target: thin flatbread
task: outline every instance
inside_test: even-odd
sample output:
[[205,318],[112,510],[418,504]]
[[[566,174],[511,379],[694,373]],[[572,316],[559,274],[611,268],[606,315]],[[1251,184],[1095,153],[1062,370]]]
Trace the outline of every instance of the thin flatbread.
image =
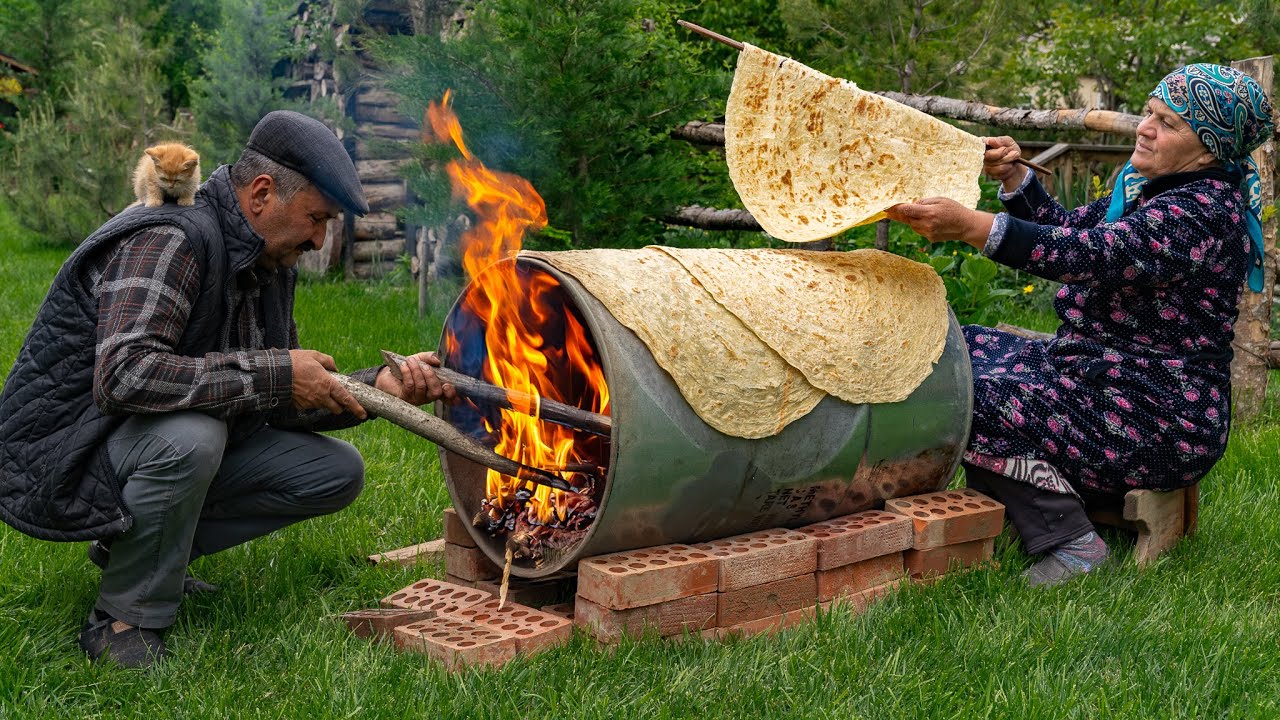
[[937,196],[948,197],[971,209],[977,206],[984,145],[979,138],[907,106],[862,90],[849,81],[831,77],[792,60],[744,43],[726,109],[725,148],[730,176],[743,203],[768,234],[789,242],[815,241],[884,217],[883,211],[892,205]]
[[825,396],[732,314],[715,301],[679,262],[654,247],[637,250],[590,250],[555,252],[524,252],[524,256],[540,259],[579,281],[619,322],[634,332],[648,348],[659,366],[668,373],[692,409],[710,426],[726,434],[750,439],[775,435],[788,424],[807,414]]
[[849,403],[886,403],[902,401],[929,376],[945,345],[949,316],[942,280],[930,266],[876,250],[867,249],[844,252],[785,250],[738,250],[664,248],[660,249],[678,260],[710,294],[814,386]]

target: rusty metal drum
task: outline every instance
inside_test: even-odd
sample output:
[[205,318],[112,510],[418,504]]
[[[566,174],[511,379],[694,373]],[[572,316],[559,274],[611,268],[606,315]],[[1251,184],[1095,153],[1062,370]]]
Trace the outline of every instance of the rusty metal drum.
[[[773,436],[754,440],[728,436],[710,427],[691,409],[668,374],[659,367],[643,342],[570,276],[535,258],[517,259],[521,271],[549,274],[558,280],[565,304],[576,311],[596,348],[609,389],[613,423],[605,483],[592,524],[578,542],[545,555],[538,564],[514,563],[511,574],[532,579],[574,569],[579,559],[610,552],[669,543],[699,542],[772,527],[796,527],[883,505],[885,499],[938,490],[946,486],[956,470],[969,435],[972,410],[971,370],[966,345],[955,317],[951,315],[943,353],[926,380],[900,403],[854,405],[828,395],[809,413]],[[486,468],[441,449],[439,458],[453,506],[464,519],[475,514],[484,496]],[[500,566],[504,560],[504,542],[468,526],[479,547]],[[459,308],[471,286],[466,286],[446,321],[446,335],[452,323],[463,322]],[[449,419],[450,408],[441,405],[436,411]]]

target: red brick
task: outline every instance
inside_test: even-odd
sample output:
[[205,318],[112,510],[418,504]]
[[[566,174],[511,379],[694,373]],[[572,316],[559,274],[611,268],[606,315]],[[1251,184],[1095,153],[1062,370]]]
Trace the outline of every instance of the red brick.
[[725,592],[811,573],[817,569],[817,543],[815,539],[798,532],[782,529],[770,529],[694,545],[692,546],[709,554],[718,560],[718,591]]
[[954,545],[939,547],[926,550],[909,550],[904,553],[904,563],[908,574],[913,578],[925,578],[941,575],[950,571],[970,567],[991,558],[993,554],[994,538],[988,538]]
[[446,573],[444,580],[449,583],[452,584],[470,588],[475,588],[477,584],[477,581],[466,580],[466,579]]
[[914,529],[913,549],[926,550],[994,537],[1001,532],[1004,514],[1003,505],[969,488],[963,488],[888,500],[885,509],[912,519]]
[[573,620],[575,616],[576,606],[576,602],[569,602],[559,603],[552,605],[548,605],[540,608],[542,612],[549,614],[558,616]]
[[351,630],[360,638],[384,639],[392,635],[395,627],[408,624],[434,616],[435,612],[431,610],[390,608],[378,608],[353,611],[344,614],[343,618]]
[[904,561],[902,552],[896,552],[890,555],[884,555],[866,560],[817,573],[817,597],[820,602],[827,602],[839,596],[855,594],[904,577]]
[[736,624],[728,627],[714,628],[703,632],[702,636],[707,638],[722,639],[732,636],[745,637],[760,634],[771,634],[780,630],[809,621],[814,617],[816,606],[812,605],[780,614]]
[[816,604],[817,592],[815,575],[810,574],[718,594],[717,623],[723,627],[730,627],[753,620],[782,614]]
[[[573,599],[576,588],[576,577],[568,574],[544,579],[527,579],[511,577],[508,582],[507,600],[513,602],[532,607],[540,607]],[[501,578],[479,581],[473,585],[478,589],[484,590],[496,597],[500,597],[501,587]]]
[[598,640],[607,643],[618,642],[623,636],[640,637],[649,631],[663,637],[682,634],[686,631],[696,632],[716,626],[717,608],[717,593],[707,593],[650,605],[622,610],[611,610],[579,596],[575,603],[574,624],[584,629]]
[[447,542],[445,554],[445,567],[446,573],[471,581],[486,580],[500,577],[502,569],[489,560],[482,550],[477,547],[469,548]]
[[431,541],[368,556],[369,562],[376,565],[395,563],[404,566],[411,566],[418,563],[437,562],[443,557],[445,550],[445,542],[441,539]]
[[477,547],[476,543],[469,532],[464,521],[459,516],[451,506],[443,511],[443,537],[446,542],[464,547]]
[[684,545],[664,545],[584,559],[578,564],[578,595],[609,609],[617,610],[628,609],[715,591],[718,583],[718,566],[716,560],[706,553]]
[[515,637],[517,652],[532,653],[568,641],[572,634],[573,622],[565,618],[545,613],[516,603],[508,602],[499,609],[499,599],[495,598],[483,603],[449,612],[442,615],[462,622],[469,622],[478,627]]
[[906,578],[900,578],[855,594],[840,596],[831,600],[820,603],[821,609],[826,612],[838,607],[848,608],[852,614],[856,615],[866,611],[875,602],[896,591],[906,582]]
[[897,514],[876,510],[868,510],[800,528],[797,531],[815,538],[817,542],[818,560],[817,567],[819,571],[832,569],[842,566],[901,551],[912,547],[912,526],[910,521]]
[[380,604],[385,608],[395,608],[419,610],[428,610],[438,614],[481,603],[493,597],[487,592],[432,579],[423,579],[383,599]]
[[397,627],[394,632],[395,645],[400,650],[421,652],[442,662],[450,669],[476,665],[491,666],[500,665],[514,658],[517,653],[517,638],[504,633],[453,618],[436,617]]

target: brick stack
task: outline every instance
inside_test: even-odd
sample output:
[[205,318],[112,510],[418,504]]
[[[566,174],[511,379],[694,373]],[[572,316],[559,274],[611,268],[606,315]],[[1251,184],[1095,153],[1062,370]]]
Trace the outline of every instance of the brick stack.
[[451,509],[444,512],[447,581],[424,579],[383,599],[382,608],[349,613],[344,617],[358,636],[393,640],[398,649],[426,653],[453,668],[472,665],[496,665],[567,641],[575,624],[603,644],[651,633],[664,637],[698,634],[711,638],[769,632],[802,622],[840,602],[858,613],[908,580],[922,583],[990,559],[1003,521],[1003,505],[967,488],[889,500],[884,511],[866,511],[791,530],[771,529],[695,545],[670,544],[588,558],[579,563],[577,577],[566,575],[538,580],[511,579],[507,605],[498,609],[499,569],[485,557]]
[[965,488],[894,499],[886,501],[886,510],[909,519],[913,527],[912,546],[904,555],[906,572],[914,579],[926,581],[937,578],[949,571],[968,568],[992,558],[995,537],[1002,529],[1004,510],[1003,505],[971,489]]

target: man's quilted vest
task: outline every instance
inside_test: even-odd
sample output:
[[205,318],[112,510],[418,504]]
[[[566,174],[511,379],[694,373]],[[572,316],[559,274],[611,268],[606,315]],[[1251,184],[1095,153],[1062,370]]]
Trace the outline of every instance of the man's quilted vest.
[[[121,501],[120,489],[107,465],[103,441],[127,416],[104,416],[95,404],[92,393],[98,307],[85,269],[102,253],[143,228],[163,224],[176,226],[184,232],[200,265],[201,288],[176,351],[188,357],[228,349],[230,328],[227,318],[236,273],[254,264],[263,242],[246,221],[237,204],[224,166],[216,171],[196,195],[194,206],[130,207],[106,223],[80,245],[57,274],[0,394],[0,519],[22,532],[43,539],[71,541],[111,536],[127,530],[132,521]],[[277,292],[263,295],[268,339],[287,347],[289,302]]]

